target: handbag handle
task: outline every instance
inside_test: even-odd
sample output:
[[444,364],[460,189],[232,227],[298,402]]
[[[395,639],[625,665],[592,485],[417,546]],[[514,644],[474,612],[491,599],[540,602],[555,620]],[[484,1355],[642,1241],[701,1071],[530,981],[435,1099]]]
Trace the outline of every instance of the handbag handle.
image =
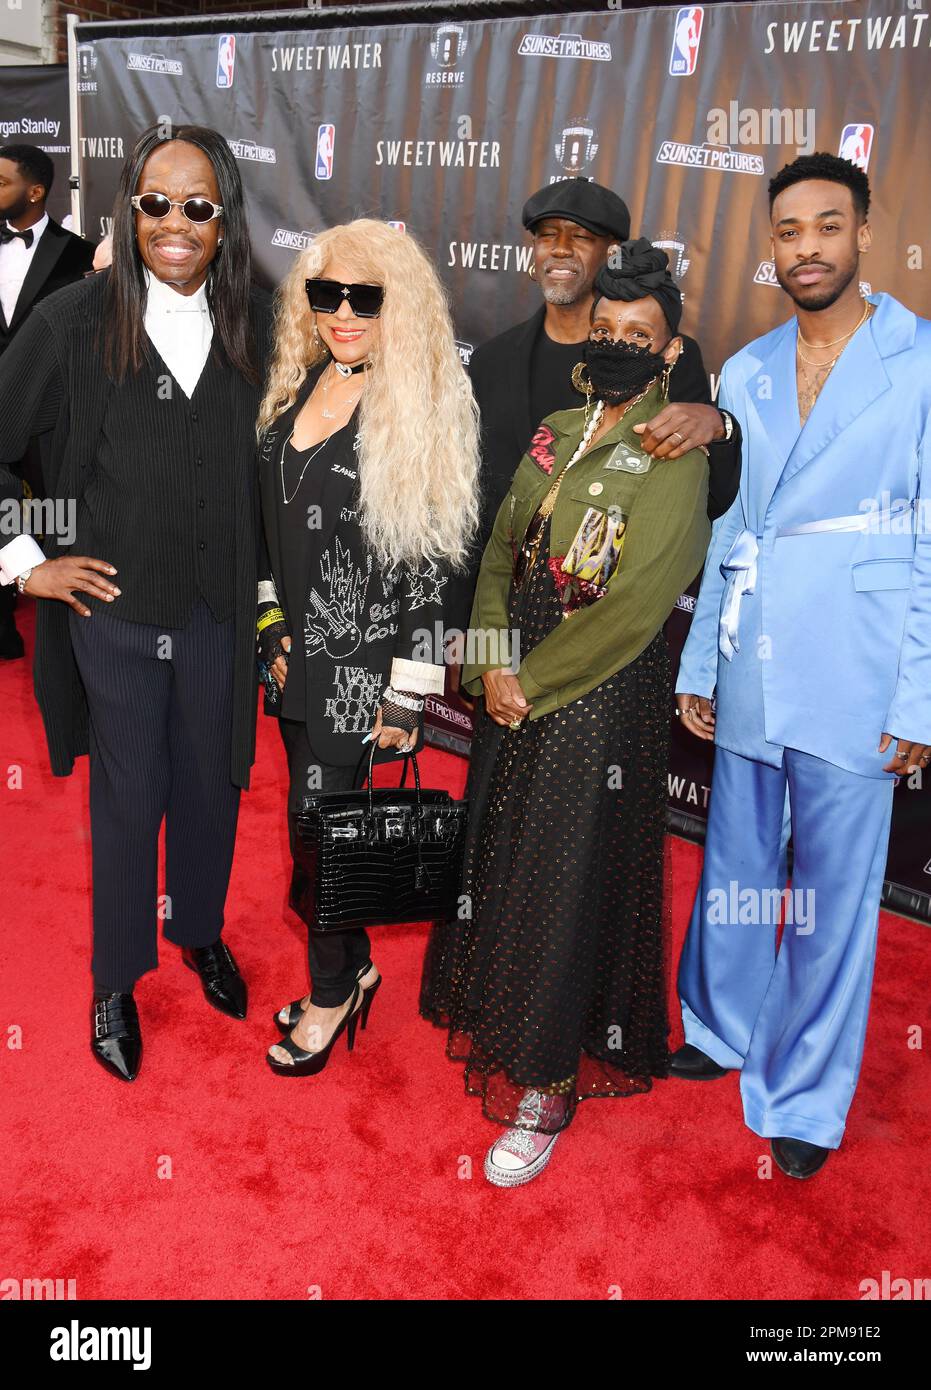
[[[421,792],[421,785],[416,755],[417,754],[409,753],[405,755],[405,765],[400,785],[403,789],[406,779],[407,764],[410,760],[413,765],[416,793],[417,815],[418,826],[422,809]],[[373,743],[368,756],[368,769],[367,773],[368,787],[369,813],[371,817],[373,813],[373,796],[372,773],[375,744]]]
[[[368,771],[366,775],[371,786],[372,760],[376,746],[373,742],[368,756],[364,749],[356,765],[353,781],[353,789],[360,788],[365,782],[365,776],[360,784],[359,777],[360,771],[367,756],[369,763]],[[402,774],[398,789],[403,789],[406,783],[409,760],[412,754],[406,753],[403,760]]]

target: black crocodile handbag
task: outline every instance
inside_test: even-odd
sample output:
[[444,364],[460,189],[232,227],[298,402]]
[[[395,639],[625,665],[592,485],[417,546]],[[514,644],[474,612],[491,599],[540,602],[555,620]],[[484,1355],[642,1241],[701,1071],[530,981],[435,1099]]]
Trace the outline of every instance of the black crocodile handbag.
[[[294,863],[290,894],[290,906],[317,931],[328,932],[446,918],[455,915],[460,892],[468,802],[453,800],[446,790],[422,790],[416,756],[407,754],[399,788],[373,788],[371,779],[374,744],[368,758],[367,788],[306,794],[296,817]],[[415,788],[405,788],[408,758],[413,763]]]

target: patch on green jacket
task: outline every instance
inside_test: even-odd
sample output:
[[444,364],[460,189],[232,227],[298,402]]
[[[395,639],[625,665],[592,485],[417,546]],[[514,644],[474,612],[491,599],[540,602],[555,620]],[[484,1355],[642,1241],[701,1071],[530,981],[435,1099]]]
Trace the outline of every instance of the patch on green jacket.
[[627,443],[621,442],[615,448],[603,466],[604,469],[624,471],[635,474],[643,474],[649,471],[654,461],[650,455],[634,450]]

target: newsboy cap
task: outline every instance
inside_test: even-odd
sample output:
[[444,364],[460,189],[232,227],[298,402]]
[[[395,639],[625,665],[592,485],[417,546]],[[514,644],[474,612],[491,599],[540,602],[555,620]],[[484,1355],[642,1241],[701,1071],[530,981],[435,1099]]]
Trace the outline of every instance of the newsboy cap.
[[535,224],[546,217],[561,217],[579,224],[596,234],[616,237],[620,241],[628,241],[630,234],[630,212],[623,200],[610,189],[582,177],[572,177],[547,185],[532,195],[524,205],[522,217],[524,227],[532,230]]

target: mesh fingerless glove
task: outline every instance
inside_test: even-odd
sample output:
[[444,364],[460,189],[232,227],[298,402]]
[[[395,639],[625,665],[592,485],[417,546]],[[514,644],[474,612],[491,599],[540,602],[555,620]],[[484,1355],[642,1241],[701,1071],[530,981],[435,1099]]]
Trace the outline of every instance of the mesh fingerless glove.
[[259,605],[257,613],[257,653],[259,660],[271,666],[279,655],[285,654],[281,642],[281,638],[288,635],[287,627],[282,609],[276,602],[267,602]]
[[421,721],[424,704],[424,697],[412,691],[395,691],[389,684],[380,700],[383,726],[402,729],[411,735],[417,730]]

